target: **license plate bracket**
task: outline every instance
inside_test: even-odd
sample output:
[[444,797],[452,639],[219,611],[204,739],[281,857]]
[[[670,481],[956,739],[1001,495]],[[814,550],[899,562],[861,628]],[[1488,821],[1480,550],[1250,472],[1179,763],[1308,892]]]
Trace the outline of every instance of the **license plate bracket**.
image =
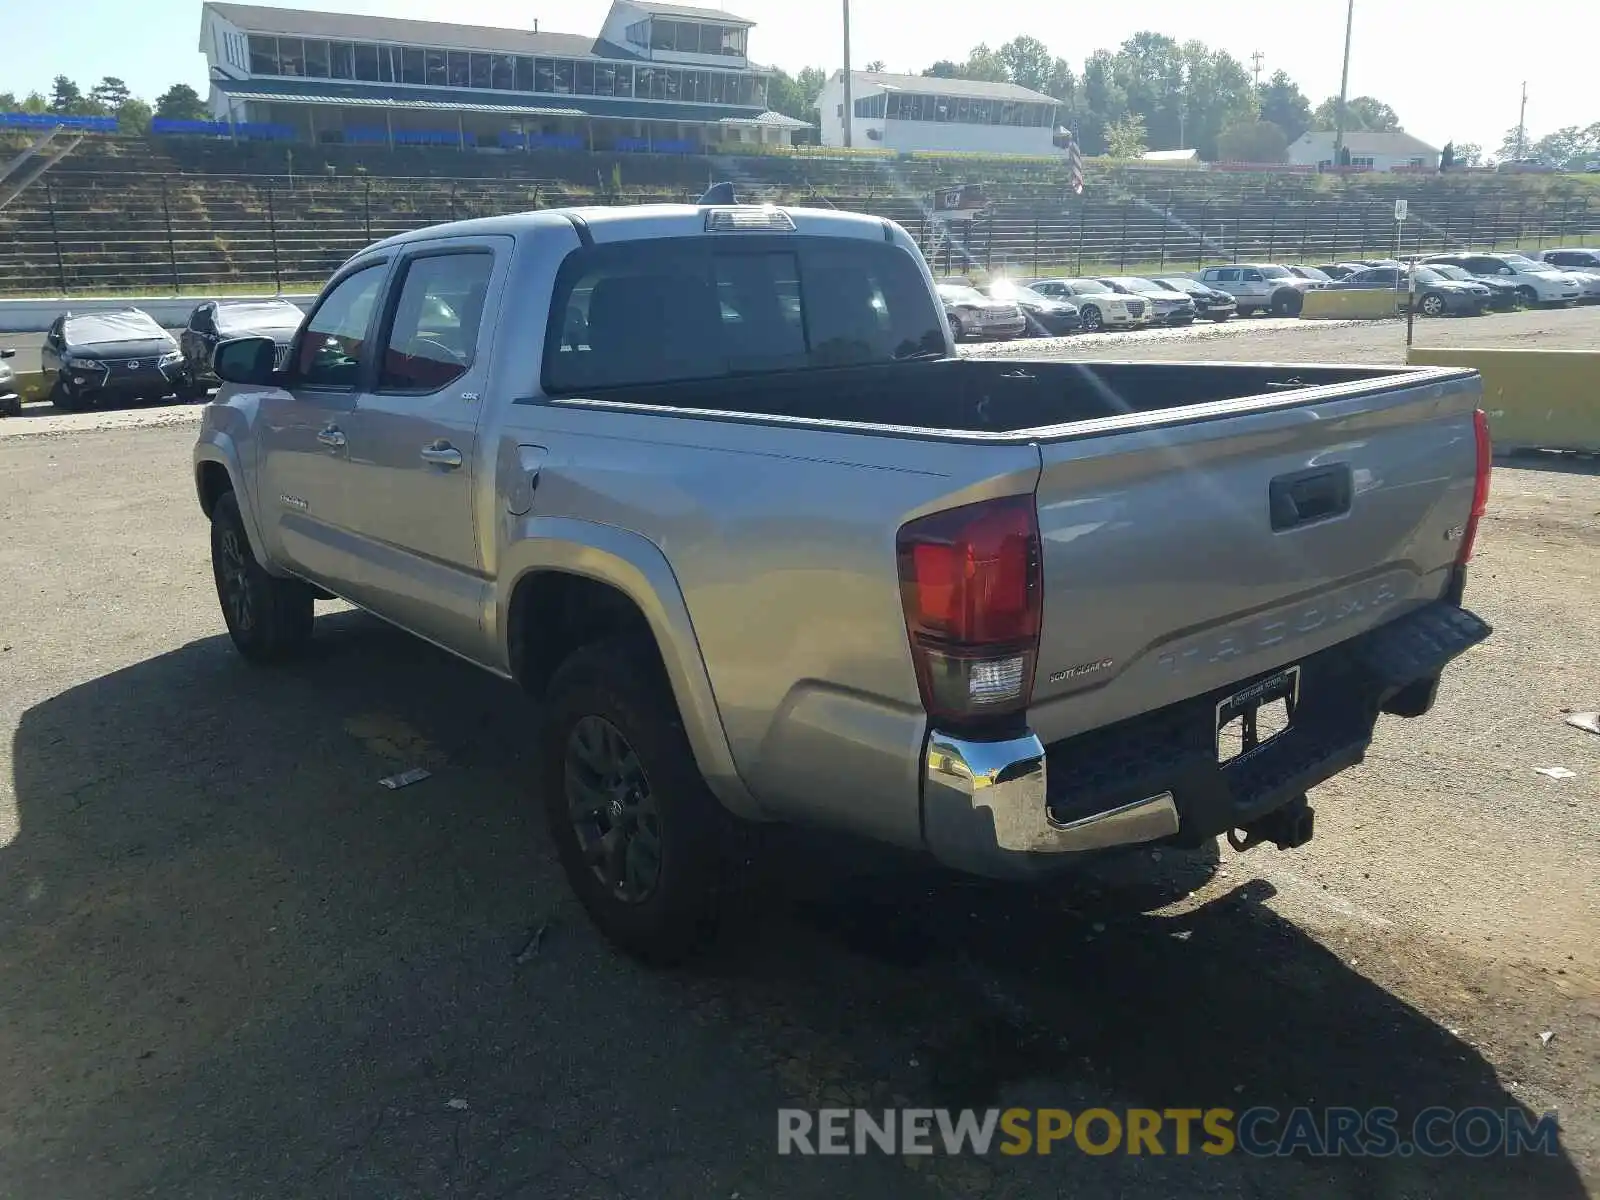
[[1258,681],[1225,698],[1215,706],[1215,730],[1217,761],[1223,766],[1232,766],[1265,748],[1292,727],[1299,699],[1301,668],[1295,664]]

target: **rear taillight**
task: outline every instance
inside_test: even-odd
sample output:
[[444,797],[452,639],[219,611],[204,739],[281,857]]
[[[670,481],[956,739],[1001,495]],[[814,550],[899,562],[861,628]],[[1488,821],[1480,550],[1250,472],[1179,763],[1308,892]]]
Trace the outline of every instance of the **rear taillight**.
[[1474,412],[1474,429],[1476,453],[1475,479],[1472,506],[1462,537],[1457,558],[1457,565],[1466,565],[1472,557],[1480,522],[1486,510],[1489,496],[1492,461],[1492,445],[1486,413],[1481,409]]
[[923,703],[932,716],[958,721],[1016,713],[1025,708],[1030,698],[1041,626],[1042,600],[1040,542],[1034,498],[1029,495],[1003,498],[953,509],[909,522],[898,531],[897,544],[900,583],[908,633]]

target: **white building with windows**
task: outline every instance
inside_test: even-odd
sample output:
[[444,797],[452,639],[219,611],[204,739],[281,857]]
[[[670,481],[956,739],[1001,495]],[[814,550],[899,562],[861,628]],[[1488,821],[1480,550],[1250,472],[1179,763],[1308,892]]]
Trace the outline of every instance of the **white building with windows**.
[[[1351,130],[1345,132],[1344,145],[1350,151],[1350,168],[1387,172],[1395,169],[1437,171],[1440,161],[1440,150],[1403,131],[1384,132]],[[1333,166],[1335,135],[1332,131],[1309,131],[1288,148],[1289,164],[1326,169]]]
[[[1060,153],[1052,142],[1060,107],[1054,98],[1013,84],[856,71],[851,74],[852,112],[848,118],[853,146],[893,150],[1048,155]],[[820,96],[820,129],[823,146],[845,146],[844,72],[836,71],[827,79]]]
[[788,144],[795,132],[811,126],[767,109],[768,72],[747,57],[751,22],[726,11],[645,0],[615,0],[598,36],[293,9],[205,0],[198,46],[210,66],[212,112],[234,132],[324,143],[449,145],[501,149],[585,149],[699,152],[732,143]]

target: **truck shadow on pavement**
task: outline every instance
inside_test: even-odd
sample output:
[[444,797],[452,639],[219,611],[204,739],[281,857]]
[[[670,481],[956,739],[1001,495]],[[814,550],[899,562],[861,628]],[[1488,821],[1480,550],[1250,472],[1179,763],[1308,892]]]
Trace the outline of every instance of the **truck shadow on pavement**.
[[[290,669],[252,671],[216,636],[94,680],[25,712],[12,745],[19,832],[0,852],[0,1098],[7,1189],[21,1195],[375,1195],[814,1196],[1242,1194],[1285,1196],[1585,1196],[1569,1157],[1336,1159],[1086,1156],[1062,1147],[1050,1158],[806,1160],[776,1156],[777,1106],[909,1105],[1200,1108],[1391,1105],[1405,1121],[1427,1105],[1521,1107],[1478,1053],[1262,905],[1271,892],[1242,859],[1228,867],[1238,884],[1177,914],[1152,912],[1211,878],[1215,854],[1141,854],[1061,885],[1025,889],[951,877],[922,863],[816,835],[777,831],[740,917],[700,967],[666,974],[634,967],[601,944],[568,894],[526,790],[534,715],[515,689],[356,613],[323,616],[313,656]],[[433,778],[391,793],[376,779],[421,764]]]

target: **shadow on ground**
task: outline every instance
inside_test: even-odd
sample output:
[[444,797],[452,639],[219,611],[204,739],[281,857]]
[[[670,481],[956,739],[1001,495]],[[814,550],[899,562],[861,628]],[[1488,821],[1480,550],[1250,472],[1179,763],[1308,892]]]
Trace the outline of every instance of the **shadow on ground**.
[[[914,862],[814,835],[774,833],[762,877],[711,958],[692,972],[649,973],[610,954],[571,903],[525,794],[533,715],[511,687],[355,613],[322,618],[315,655],[290,670],[251,671],[216,637],[89,682],[24,713],[13,744],[20,833],[0,854],[0,1137],[9,1192],[36,1196],[341,1194],[346,1195],[842,1196],[1195,1194],[1213,1190],[1280,1196],[1583,1196],[1567,1158],[1295,1161],[1057,1157],[1010,1162],[795,1161],[774,1156],[774,1109],[782,1103],[1202,1107],[1392,1105],[1406,1115],[1428,1105],[1516,1107],[1488,1062],[1261,905],[1268,891],[1238,862],[1239,887],[1179,917],[1149,914],[1210,876],[1215,855],[1138,855],[1062,886],[1027,890],[953,878]],[[433,779],[390,793],[376,779],[419,764]]]

